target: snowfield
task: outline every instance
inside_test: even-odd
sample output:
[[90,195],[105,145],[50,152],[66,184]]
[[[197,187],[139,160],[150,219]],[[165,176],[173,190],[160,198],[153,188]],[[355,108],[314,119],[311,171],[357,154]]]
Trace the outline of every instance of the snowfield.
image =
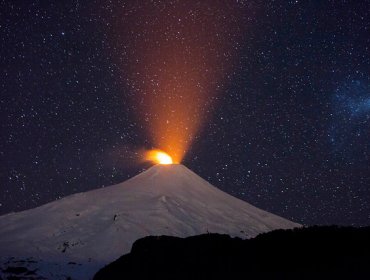
[[[274,229],[286,229],[300,226],[300,225],[255,207],[223,192],[206,181],[184,166],[179,164],[171,165],[156,165],[125,182],[112,186],[69,196],[54,202],[26,211],[0,216],[0,256],[2,260],[0,275],[12,275],[6,268],[24,265],[39,276],[63,280],[67,275],[75,279],[90,279],[99,268],[130,251],[133,242],[140,238],[151,235],[168,235],[184,237],[210,232],[227,234],[244,238],[249,238]],[[35,261],[28,264],[27,259]]]

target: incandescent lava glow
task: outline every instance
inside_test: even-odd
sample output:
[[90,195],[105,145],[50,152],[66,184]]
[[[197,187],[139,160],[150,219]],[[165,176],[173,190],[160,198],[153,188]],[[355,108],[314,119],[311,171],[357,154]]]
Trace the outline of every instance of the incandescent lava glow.
[[164,152],[160,150],[152,150],[148,152],[147,151],[146,159],[155,163],[164,165],[173,164],[173,160],[172,160],[171,156]]

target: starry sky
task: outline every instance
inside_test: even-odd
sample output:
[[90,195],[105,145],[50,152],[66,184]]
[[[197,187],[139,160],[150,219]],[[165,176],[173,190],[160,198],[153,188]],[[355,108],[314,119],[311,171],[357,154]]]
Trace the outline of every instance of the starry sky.
[[[319,224],[370,225],[370,13],[370,1],[304,1],[298,0],[252,1],[81,1],[4,1],[0,2],[0,118],[0,214],[32,208],[74,193],[87,191],[121,182],[148,168],[151,164],[140,161],[142,151],[163,145],[163,135],[175,131],[191,131],[180,141],[184,152],[182,163],[219,188],[258,207],[306,225]],[[161,129],[161,123],[169,124],[170,129]]]

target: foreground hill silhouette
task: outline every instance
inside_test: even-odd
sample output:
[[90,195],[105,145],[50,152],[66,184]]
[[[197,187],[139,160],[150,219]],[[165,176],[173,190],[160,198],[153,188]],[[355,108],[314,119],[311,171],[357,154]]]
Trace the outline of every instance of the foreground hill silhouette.
[[315,227],[298,228],[291,230],[279,230],[259,235],[255,238],[247,240],[232,238],[227,235],[213,234],[207,234],[184,238],[166,236],[154,237],[146,237],[135,242],[130,253],[121,257],[117,260],[103,268],[95,275],[94,280],[107,279],[370,279],[370,227],[358,228],[332,226],[328,227]]

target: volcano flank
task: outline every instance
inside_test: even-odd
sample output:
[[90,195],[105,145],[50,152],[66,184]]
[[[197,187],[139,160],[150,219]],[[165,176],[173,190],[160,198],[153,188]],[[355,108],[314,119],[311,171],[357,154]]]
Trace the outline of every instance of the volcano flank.
[[[247,238],[276,229],[289,229],[300,225],[257,208],[223,192],[206,181],[184,166],[179,164],[168,165],[156,165],[136,176],[120,184],[83,193],[75,194],[37,208],[21,212],[8,214],[0,217],[0,247],[1,257],[31,257],[59,263],[74,262],[83,265],[87,264],[95,269],[104,265],[129,252],[133,243],[140,238],[152,235],[168,235],[180,237],[186,237],[206,233],[220,233],[243,238]],[[95,272],[92,271],[84,274],[87,278]]]

